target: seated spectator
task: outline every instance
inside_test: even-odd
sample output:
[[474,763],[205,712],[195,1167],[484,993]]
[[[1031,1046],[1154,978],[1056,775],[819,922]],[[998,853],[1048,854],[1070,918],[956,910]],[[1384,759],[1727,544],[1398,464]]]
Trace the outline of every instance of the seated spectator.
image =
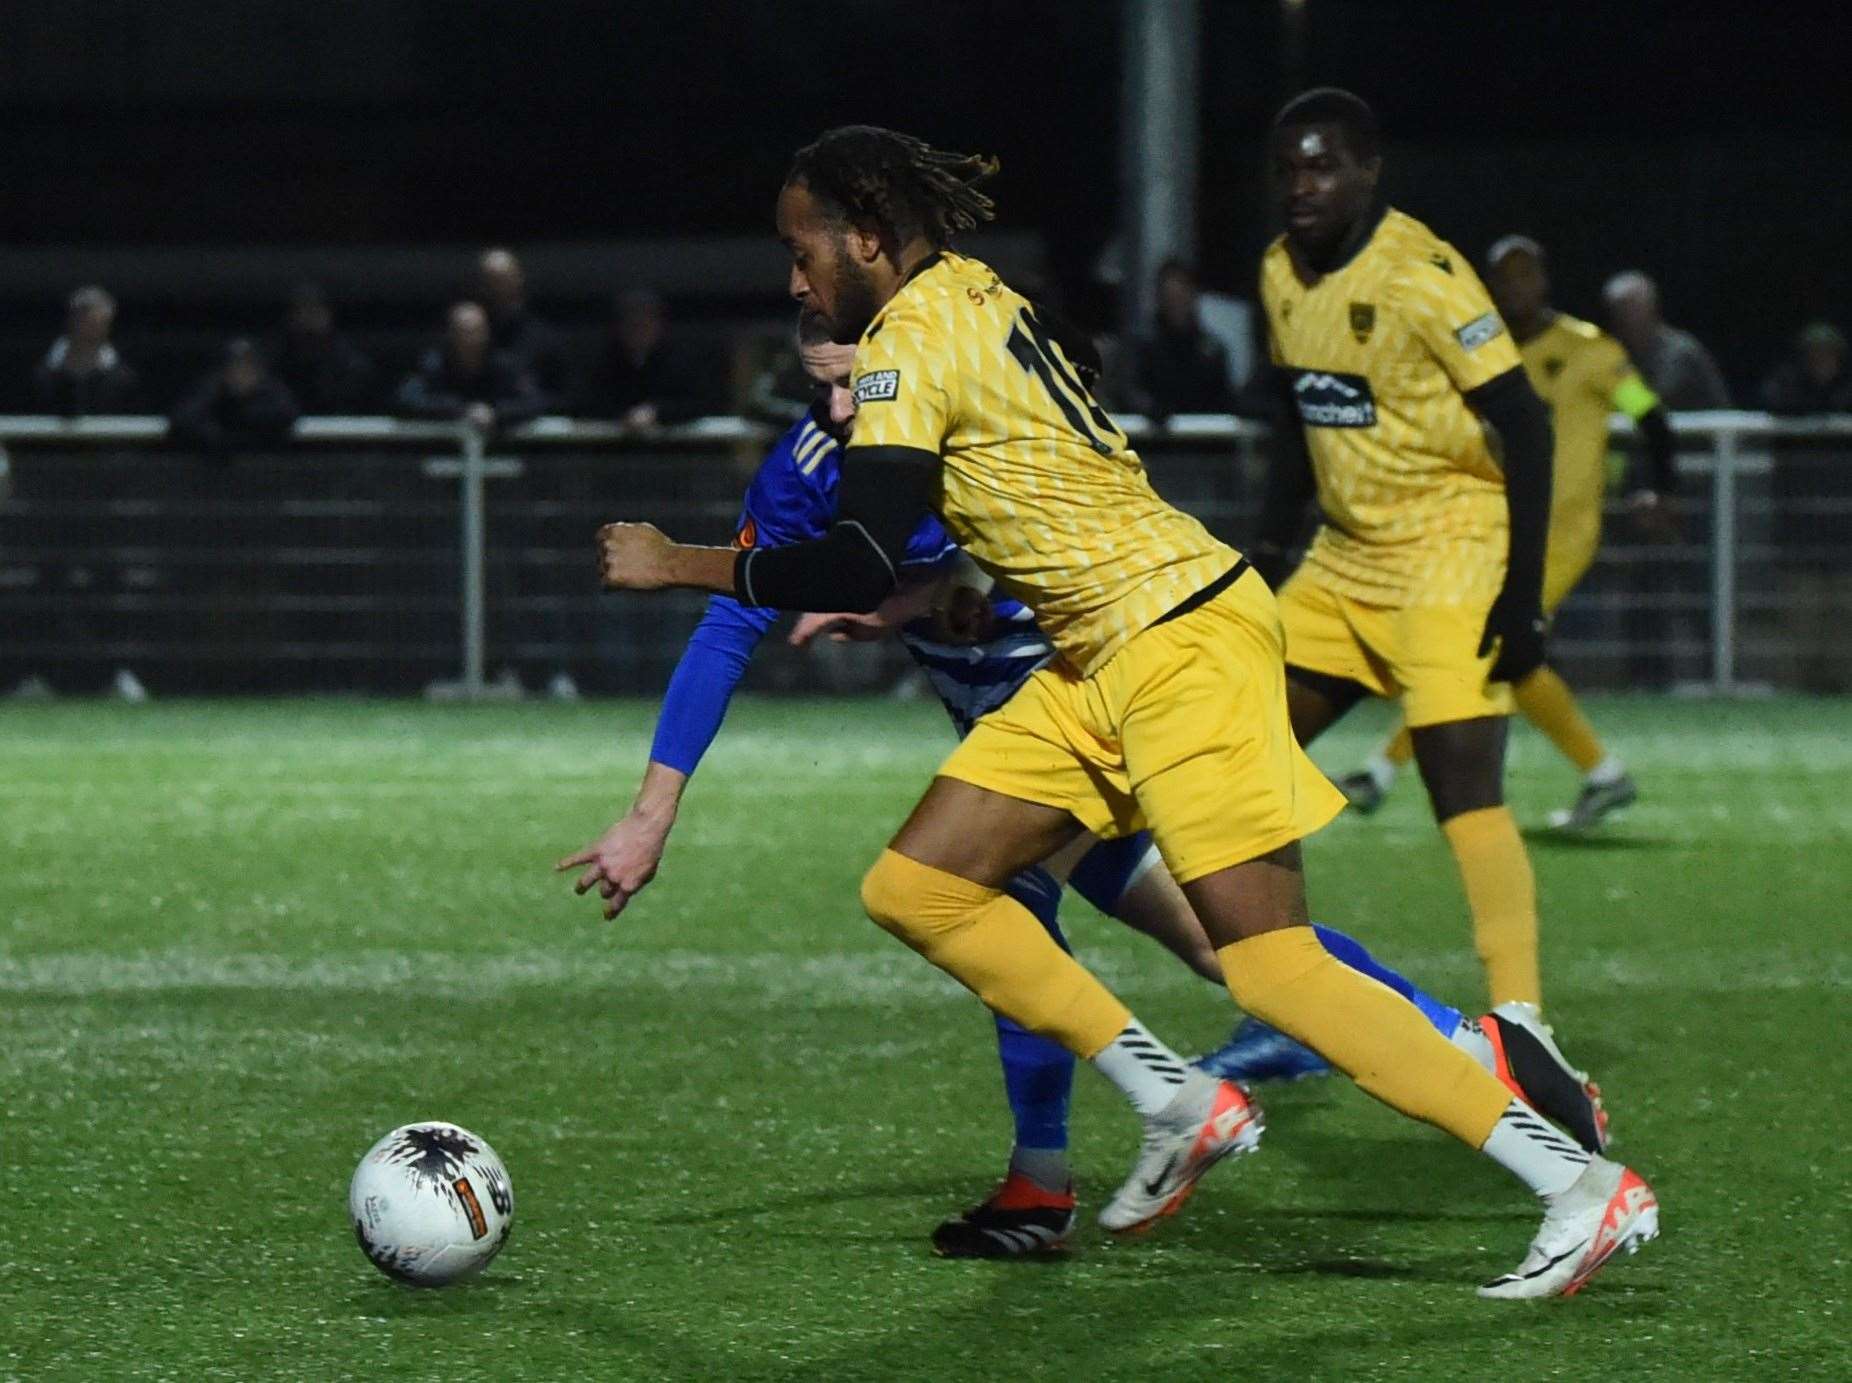
[[176,407],[170,419],[170,437],[179,443],[222,458],[239,452],[280,446],[288,440],[300,409],[290,389],[271,372],[252,341],[240,337],[228,343],[223,363],[206,377]]
[[648,291],[630,291],[618,295],[604,345],[587,378],[579,409],[582,415],[611,418],[636,432],[681,422],[703,415],[716,401],[704,387],[707,372],[668,335],[667,309],[661,297]]
[[1643,377],[1667,408],[1675,411],[1729,408],[1731,401],[1722,373],[1711,354],[1691,333],[1668,325],[1662,317],[1658,288],[1652,279],[1636,269],[1614,275],[1603,288],[1603,298],[1612,331],[1627,350]]
[[543,412],[560,411],[571,393],[570,363],[562,335],[533,312],[527,302],[524,268],[514,254],[503,247],[485,250],[478,262],[478,298],[487,312],[492,348],[509,357],[528,374],[543,397]]
[[115,299],[104,289],[95,285],[78,288],[68,301],[66,333],[58,337],[34,372],[32,382],[33,403],[39,409],[69,417],[133,411],[139,401],[139,375],[123,361],[110,339],[116,314]]
[[542,413],[545,401],[529,375],[513,359],[491,348],[488,316],[479,304],[461,301],[450,309],[444,341],[426,352],[415,371],[403,381],[396,395],[398,412],[413,418],[464,421],[482,432],[526,421]]
[[373,362],[344,334],[335,329],[332,309],[325,291],[317,284],[303,283],[290,293],[282,328],[270,343],[269,358],[275,374],[288,388],[305,414],[348,414],[366,412],[374,405],[376,372]]
[[1793,357],[1779,365],[1763,380],[1762,398],[1765,409],[1775,414],[1796,415],[1852,412],[1852,374],[1847,371],[1847,340],[1837,328],[1826,322],[1814,322],[1803,329],[1796,338]]
[[1222,342],[1204,328],[1200,313],[1200,291],[1194,271],[1181,260],[1167,260],[1158,271],[1154,332],[1136,342],[1132,394],[1136,408],[1159,422],[1179,413],[1227,413],[1233,404],[1227,352]]

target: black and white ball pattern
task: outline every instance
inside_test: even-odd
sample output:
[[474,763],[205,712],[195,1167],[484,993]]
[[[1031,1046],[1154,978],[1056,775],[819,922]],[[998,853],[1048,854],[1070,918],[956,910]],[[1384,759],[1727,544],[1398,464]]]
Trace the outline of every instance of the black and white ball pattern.
[[361,1249],[375,1266],[394,1279],[416,1286],[443,1286],[476,1275],[501,1251],[512,1229],[513,1191],[505,1166],[485,1141],[455,1125],[435,1120],[402,1126],[381,1138],[362,1158],[349,1187],[349,1214]]

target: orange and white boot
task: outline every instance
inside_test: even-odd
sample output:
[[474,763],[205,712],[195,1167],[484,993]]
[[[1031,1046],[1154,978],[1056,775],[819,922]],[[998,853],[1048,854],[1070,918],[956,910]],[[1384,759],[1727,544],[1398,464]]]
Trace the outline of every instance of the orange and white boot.
[[1098,1215],[1100,1225],[1119,1234],[1141,1232],[1158,1219],[1174,1214],[1189,1198],[1202,1176],[1226,1157],[1252,1152],[1258,1147],[1264,1124],[1260,1109],[1237,1085],[1193,1068],[1175,1097],[1159,1113],[1147,1119],[1142,1148],[1130,1175]]
[[1513,1271],[1480,1286],[1478,1296],[1503,1300],[1532,1299],[1574,1295],[1619,1251],[1633,1253],[1659,1234],[1659,1208],[1655,1194],[1646,1181],[1630,1169],[1596,1155],[1572,1186],[1549,1199],[1544,1220],[1523,1262]]

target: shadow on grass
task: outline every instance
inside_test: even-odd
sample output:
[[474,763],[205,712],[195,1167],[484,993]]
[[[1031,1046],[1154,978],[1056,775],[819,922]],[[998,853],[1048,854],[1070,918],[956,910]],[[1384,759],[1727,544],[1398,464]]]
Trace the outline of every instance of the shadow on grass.
[[493,1313],[511,1306],[530,1285],[521,1276],[507,1273],[489,1273],[475,1279],[441,1288],[416,1287],[380,1276],[378,1281],[357,1289],[348,1299],[359,1314],[413,1318],[460,1316]]
[[676,1212],[650,1217],[648,1223],[672,1227],[697,1227],[733,1222],[756,1216],[839,1207],[846,1202],[940,1200],[959,1211],[976,1202],[995,1181],[994,1167],[989,1173],[973,1173],[970,1177],[930,1181],[871,1182],[860,1185],[829,1184],[810,1191],[719,1206],[692,1212]]
[[1671,838],[1579,832],[1547,827],[1527,827],[1520,832],[1527,843],[1544,849],[1595,853],[1658,852],[1696,849],[1696,842]]

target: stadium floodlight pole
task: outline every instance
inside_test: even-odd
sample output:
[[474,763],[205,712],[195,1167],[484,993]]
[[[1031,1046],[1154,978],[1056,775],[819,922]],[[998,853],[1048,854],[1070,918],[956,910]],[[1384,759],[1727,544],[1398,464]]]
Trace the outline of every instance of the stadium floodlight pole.
[[1129,334],[1145,331],[1154,307],[1154,282],[1159,265],[1172,256],[1194,261],[1196,245],[1196,192],[1199,157],[1199,0],[1124,0],[1121,168],[1122,211],[1120,237],[1123,248],[1122,327]]

